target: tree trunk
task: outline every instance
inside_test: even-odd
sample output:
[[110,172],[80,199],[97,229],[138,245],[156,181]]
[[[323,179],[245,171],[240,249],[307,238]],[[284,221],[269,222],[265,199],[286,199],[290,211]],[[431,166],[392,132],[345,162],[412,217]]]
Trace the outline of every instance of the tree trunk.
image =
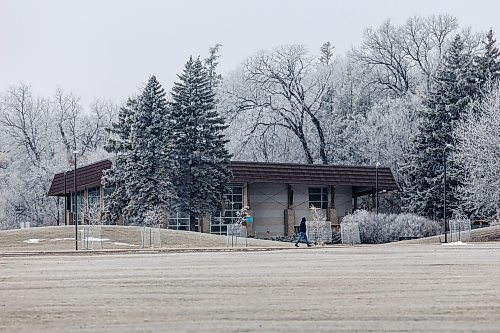
[[300,139],[302,145],[306,158],[308,164],[314,164],[314,161],[311,153],[307,142],[304,136],[302,134],[299,139]]
[[189,217],[190,225],[190,231],[199,231],[196,228],[196,216],[194,214],[190,213]]
[[320,142],[319,152],[320,152],[321,163],[324,164],[328,164],[327,158],[325,150],[326,145],[325,142],[325,137],[320,122],[314,115],[310,114],[312,122],[316,128]]

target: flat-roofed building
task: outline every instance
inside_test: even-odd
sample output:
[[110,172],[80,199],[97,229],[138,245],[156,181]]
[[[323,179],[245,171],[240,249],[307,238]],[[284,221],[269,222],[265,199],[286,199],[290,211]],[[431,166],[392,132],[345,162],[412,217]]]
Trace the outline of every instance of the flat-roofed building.
[[[301,217],[310,215],[312,206],[322,210],[332,226],[338,228],[343,217],[357,209],[357,197],[369,195],[375,198],[375,191],[397,191],[398,187],[390,169],[385,167],[320,165],[231,161],[229,167],[232,173],[232,180],[228,187],[227,199],[224,210],[216,214],[201,217],[197,227],[200,231],[218,234],[226,234],[227,225],[234,222],[243,207],[248,207],[254,221],[246,224],[249,234],[262,237],[293,235]],[[77,168],[77,189],[78,223],[85,223],[83,213],[85,207],[91,205],[104,207],[105,191],[101,184],[102,172],[111,167],[112,161],[106,160]],[[73,212],[75,207],[74,196],[73,169],[55,175],[47,195],[65,197],[65,211],[67,224],[73,224]],[[189,230],[189,218],[178,212],[170,212],[167,227],[180,230]],[[117,223],[127,223],[122,220]]]

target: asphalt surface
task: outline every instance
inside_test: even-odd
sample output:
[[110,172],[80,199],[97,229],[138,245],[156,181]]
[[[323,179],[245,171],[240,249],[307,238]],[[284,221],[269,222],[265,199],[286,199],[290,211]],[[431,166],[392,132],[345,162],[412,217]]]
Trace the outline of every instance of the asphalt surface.
[[462,245],[441,245],[437,244],[360,246],[355,247],[286,249],[281,251],[144,253],[77,255],[39,255],[0,256],[0,332],[274,332],[500,332],[500,243],[474,243]]

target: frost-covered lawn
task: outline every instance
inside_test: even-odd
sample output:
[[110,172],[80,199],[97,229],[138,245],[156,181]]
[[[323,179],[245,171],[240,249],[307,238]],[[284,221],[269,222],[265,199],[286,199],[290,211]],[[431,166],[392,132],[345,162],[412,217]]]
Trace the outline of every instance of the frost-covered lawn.
[[330,248],[294,249],[260,252],[223,252],[54,256],[37,255],[8,257],[0,255],[0,332],[37,332],[41,333],[80,332],[333,332],[497,332],[500,325],[500,287],[497,280],[500,275],[500,243],[471,243],[466,245],[453,244],[446,246],[435,244],[404,245],[398,244]]
[[[13,251],[72,251],[75,247],[74,234],[75,230],[73,225],[63,227],[47,227],[23,229],[0,231],[0,252]],[[223,236],[161,229],[161,240],[163,248],[205,248],[226,247],[226,237]],[[93,241],[95,245],[99,242],[99,246],[94,246],[94,249],[100,249],[100,244],[102,244],[103,249],[128,249],[139,248],[141,245],[141,228],[137,227],[107,226],[102,226],[101,237],[89,237],[88,242]],[[292,243],[275,242],[255,239],[248,239],[248,247],[292,247]]]

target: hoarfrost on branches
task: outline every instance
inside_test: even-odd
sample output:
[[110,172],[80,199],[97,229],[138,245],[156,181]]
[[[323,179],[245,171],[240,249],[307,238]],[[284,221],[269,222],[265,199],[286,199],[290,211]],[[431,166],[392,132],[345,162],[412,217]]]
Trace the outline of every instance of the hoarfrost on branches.
[[479,106],[479,113],[473,115],[460,124],[456,132],[458,143],[452,157],[464,169],[464,183],[459,189],[459,194],[464,204],[459,209],[464,212],[470,212],[478,218],[495,218],[498,222],[500,218],[500,103],[500,89],[497,85],[491,93]]
[[148,211],[144,214],[144,225],[148,227],[155,228],[156,228],[160,227],[166,223],[166,217],[165,213],[162,209],[156,208],[155,209]]
[[401,237],[427,237],[436,235],[442,232],[444,229],[437,221],[433,221],[413,214],[378,214],[371,212],[361,210],[354,213],[343,218],[342,223],[358,223],[360,232],[360,237],[361,243],[370,243],[374,244],[391,242],[396,241]]
[[326,220],[326,216],[323,209],[317,208],[313,204],[310,208],[310,215],[309,220],[306,221],[307,229],[307,236],[310,241],[318,245],[322,245],[332,242],[332,235],[331,222]]

